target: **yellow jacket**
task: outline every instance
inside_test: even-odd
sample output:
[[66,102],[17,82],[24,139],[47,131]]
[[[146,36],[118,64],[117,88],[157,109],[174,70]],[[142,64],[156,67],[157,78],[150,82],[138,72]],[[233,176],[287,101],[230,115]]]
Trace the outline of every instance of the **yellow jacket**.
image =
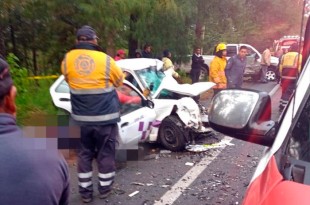
[[167,58],[169,57],[164,57],[162,58],[163,64],[163,69],[166,70],[172,67],[173,67],[173,63],[172,63],[171,59]]
[[72,92],[83,92],[84,94],[88,94],[87,90],[93,93],[94,89],[101,90],[109,88],[116,87],[122,85],[123,79],[123,74],[121,69],[116,65],[114,60],[110,57],[102,52],[96,51],[87,51],[80,49],[75,49],[67,53],[65,58],[62,63],[62,72],[67,80],[69,78],[68,83],[70,87]]
[[175,72],[173,63],[172,63],[171,59],[167,57],[163,57],[162,60],[164,64],[163,65],[163,70],[165,71],[169,70],[171,73],[173,77],[178,78],[179,76],[180,75],[176,72]]
[[62,72],[70,88],[72,111],[71,115],[74,120],[88,124],[109,124],[119,122],[119,100],[115,88],[122,85],[124,77],[122,71],[115,63],[114,59],[99,50],[96,45],[89,44],[84,42],[79,44],[73,49],[66,54],[62,64]]
[[222,88],[226,88],[227,84],[227,80],[225,74],[225,69],[227,61],[225,56],[221,58],[217,56],[216,55],[212,61],[211,60],[209,71],[209,81],[216,83],[216,84],[213,88],[217,89]]
[[[295,79],[296,78],[298,73],[300,73],[301,69],[302,59],[302,55],[301,55],[297,52],[289,52],[282,56],[279,67],[279,71],[282,78],[293,79]],[[292,71],[289,70],[293,70],[291,69],[296,70],[296,72]]]

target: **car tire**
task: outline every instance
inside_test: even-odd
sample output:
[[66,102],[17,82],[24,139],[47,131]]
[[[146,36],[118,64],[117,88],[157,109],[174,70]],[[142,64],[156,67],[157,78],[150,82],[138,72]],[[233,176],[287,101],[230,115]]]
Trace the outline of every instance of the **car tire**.
[[167,116],[162,122],[160,126],[159,135],[159,139],[161,144],[167,149],[171,151],[180,151],[184,149],[185,147],[185,140],[184,133],[185,131],[183,122],[176,116]]
[[266,73],[266,79],[269,81],[273,81],[277,80],[277,76],[276,69],[273,67],[268,67],[268,69]]

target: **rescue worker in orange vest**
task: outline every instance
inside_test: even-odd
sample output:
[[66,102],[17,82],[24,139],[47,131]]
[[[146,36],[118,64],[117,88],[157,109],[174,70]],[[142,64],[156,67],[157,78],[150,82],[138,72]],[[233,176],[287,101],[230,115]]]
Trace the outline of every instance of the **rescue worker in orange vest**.
[[89,26],[84,26],[77,30],[76,38],[77,36],[76,44],[65,56],[62,63],[62,72],[69,85],[70,89],[72,110],[71,117],[76,124],[80,126],[81,134],[81,145],[78,156],[78,168],[77,166],[79,185],[79,190],[83,202],[86,203],[93,201],[92,168],[92,161],[96,157],[98,168],[98,176],[99,180],[98,187],[100,193],[99,197],[103,199],[107,197],[111,192],[115,174],[115,144],[118,131],[117,123],[120,119],[120,104],[117,93],[115,88],[123,84],[123,72],[116,64],[113,58],[105,54],[102,49],[98,46],[97,36],[95,30]]
[[295,43],[290,46],[289,52],[282,56],[280,64],[279,69],[281,80],[282,93],[280,101],[279,110],[282,111],[287,104],[295,88],[296,83],[301,69],[302,56],[298,53],[299,49],[299,47],[297,43]]
[[225,69],[227,62],[226,55],[227,53],[226,48],[226,44],[222,43],[219,43],[215,48],[215,56],[213,60],[212,60],[210,64],[209,79],[210,81],[215,83],[216,85],[213,87],[214,95],[221,90],[226,88],[227,86],[227,80],[225,74]]

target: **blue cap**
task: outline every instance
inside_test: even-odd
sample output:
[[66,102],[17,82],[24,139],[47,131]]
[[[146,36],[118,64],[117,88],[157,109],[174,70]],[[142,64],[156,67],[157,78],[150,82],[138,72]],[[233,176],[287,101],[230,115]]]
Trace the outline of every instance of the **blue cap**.
[[93,40],[98,38],[96,34],[96,31],[91,27],[87,25],[82,26],[80,29],[79,28],[76,34],[77,39],[80,40]]

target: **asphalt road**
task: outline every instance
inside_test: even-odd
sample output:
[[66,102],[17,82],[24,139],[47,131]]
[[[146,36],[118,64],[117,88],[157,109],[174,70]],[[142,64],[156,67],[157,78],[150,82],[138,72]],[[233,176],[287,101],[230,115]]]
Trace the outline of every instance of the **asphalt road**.
[[[217,133],[209,139],[200,139],[208,142],[224,140],[223,146],[219,148],[211,148],[205,152],[197,153],[185,151],[172,153],[162,148],[157,144],[147,144],[141,145],[140,150],[127,155],[137,159],[128,161],[119,161],[117,164],[118,169],[114,186],[114,193],[107,199],[101,200],[97,197],[98,193],[95,185],[94,201],[90,204],[98,205],[107,204],[116,205],[120,204],[129,205],[171,204],[176,205],[190,204],[205,205],[222,204],[226,205],[241,204],[247,186],[255,169],[264,147],[223,136],[222,134]],[[251,82],[246,82],[243,87],[266,91],[272,94],[272,118],[276,121],[279,115],[277,108],[280,96],[280,90],[275,82],[270,82],[266,84],[258,84]],[[71,176],[71,191],[70,204],[83,204],[79,198],[76,171],[76,158],[74,152],[66,153],[70,168]],[[202,103],[207,105],[212,95],[208,94],[202,98]],[[94,185],[97,180],[94,176]],[[135,195],[131,196],[128,195],[135,193]]]

